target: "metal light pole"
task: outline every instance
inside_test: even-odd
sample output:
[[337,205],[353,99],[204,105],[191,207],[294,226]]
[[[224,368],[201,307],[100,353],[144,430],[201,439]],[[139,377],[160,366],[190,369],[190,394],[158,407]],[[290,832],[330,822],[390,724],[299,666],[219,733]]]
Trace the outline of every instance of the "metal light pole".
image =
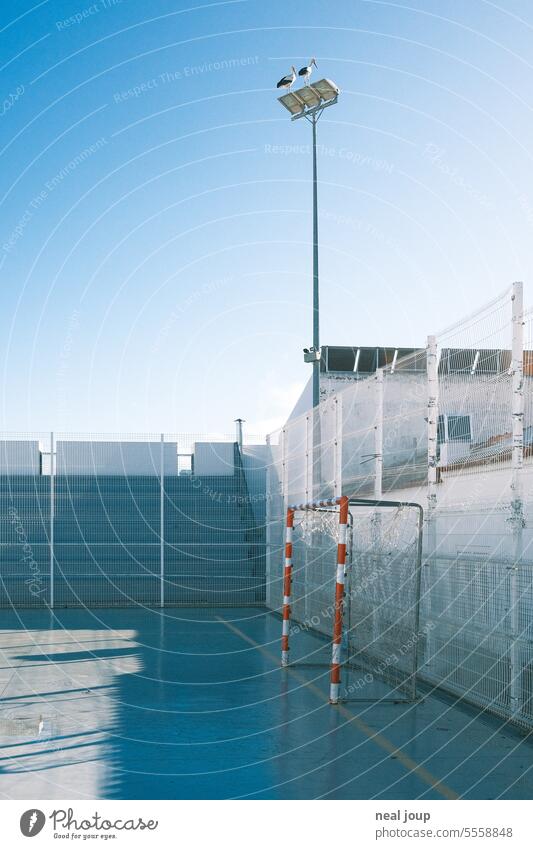
[[318,209],[317,186],[317,136],[316,125],[325,108],[334,105],[338,99],[339,90],[335,83],[327,79],[323,79],[312,85],[306,85],[296,91],[288,93],[277,99],[291,114],[291,120],[305,118],[312,124],[313,205],[313,341],[311,349],[304,349],[304,361],[313,363],[313,407],[318,407],[320,399],[320,360],[319,321],[319,276],[318,253]]
[[[317,162],[316,139],[316,126],[319,115],[315,114],[310,118],[312,125],[313,151],[313,347],[320,357],[319,326],[319,293],[318,240],[318,209],[317,186]],[[313,366],[313,407],[318,407],[320,398],[320,359],[314,359]]]

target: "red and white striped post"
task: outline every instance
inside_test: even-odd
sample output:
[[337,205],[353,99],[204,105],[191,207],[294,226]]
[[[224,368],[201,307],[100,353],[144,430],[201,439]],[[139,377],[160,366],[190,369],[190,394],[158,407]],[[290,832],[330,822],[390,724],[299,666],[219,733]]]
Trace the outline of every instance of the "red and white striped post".
[[339,523],[339,534],[337,550],[337,565],[335,594],[334,621],[330,683],[330,704],[337,704],[339,700],[341,659],[341,650],[343,615],[346,555],[349,506],[349,500],[345,495],[336,500],[340,506]]
[[290,618],[291,591],[292,575],[292,546],[294,518],[294,509],[290,506],[287,510],[286,523],[285,554],[284,579],[283,586],[283,612],[282,635],[282,642],[281,663],[283,667],[289,665],[289,640]]

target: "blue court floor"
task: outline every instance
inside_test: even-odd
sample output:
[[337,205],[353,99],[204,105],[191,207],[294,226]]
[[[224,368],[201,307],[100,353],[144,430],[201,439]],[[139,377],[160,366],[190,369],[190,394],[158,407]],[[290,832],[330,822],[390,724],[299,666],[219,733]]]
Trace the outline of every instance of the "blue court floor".
[[[82,610],[2,612],[0,623],[0,797],[21,799],[84,798],[134,799],[157,798],[394,799],[533,798],[533,744],[506,725],[432,693],[416,704],[348,704],[335,708],[327,703],[327,672],[318,667],[279,668],[280,620],[264,609],[222,609],[216,610]],[[299,638],[310,652],[321,644],[307,633]]]

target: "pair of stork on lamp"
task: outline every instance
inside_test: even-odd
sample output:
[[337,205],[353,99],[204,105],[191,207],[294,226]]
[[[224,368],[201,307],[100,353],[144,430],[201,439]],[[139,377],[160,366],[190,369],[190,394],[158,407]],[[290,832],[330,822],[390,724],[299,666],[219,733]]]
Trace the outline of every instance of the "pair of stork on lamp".
[[291,67],[291,72],[285,76],[281,78],[277,84],[277,89],[285,89],[290,91],[298,75],[305,80],[305,85],[309,85],[309,80],[313,70],[313,67],[317,68],[316,59],[312,57],[308,65],[303,67],[297,72],[294,66]]

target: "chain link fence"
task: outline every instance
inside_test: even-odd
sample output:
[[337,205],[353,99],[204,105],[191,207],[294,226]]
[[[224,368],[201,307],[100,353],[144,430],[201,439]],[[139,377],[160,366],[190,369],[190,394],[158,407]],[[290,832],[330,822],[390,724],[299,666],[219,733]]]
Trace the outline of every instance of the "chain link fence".
[[265,446],[259,443],[240,447],[231,436],[188,434],[4,434],[0,440],[0,607],[25,607],[213,605],[237,606],[263,603],[265,589],[264,534]]
[[[463,320],[427,340],[427,347],[387,363],[372,374],[356,375],[343,383],[344,390],[323,397],[319,409],[291,421],[270,437],[271,463],[268,474],[267,603],[276,610],[280,605],[284,509],[288,504],[340,495],[417,502],[425,511],[419,646],[419,679],[528,729],[533,727],[533,432],[533,311],[524,311],[522,285],[516,284]],[[353,581],[357,583],[357,569],[368,554],[363,541],[353,537]]]

